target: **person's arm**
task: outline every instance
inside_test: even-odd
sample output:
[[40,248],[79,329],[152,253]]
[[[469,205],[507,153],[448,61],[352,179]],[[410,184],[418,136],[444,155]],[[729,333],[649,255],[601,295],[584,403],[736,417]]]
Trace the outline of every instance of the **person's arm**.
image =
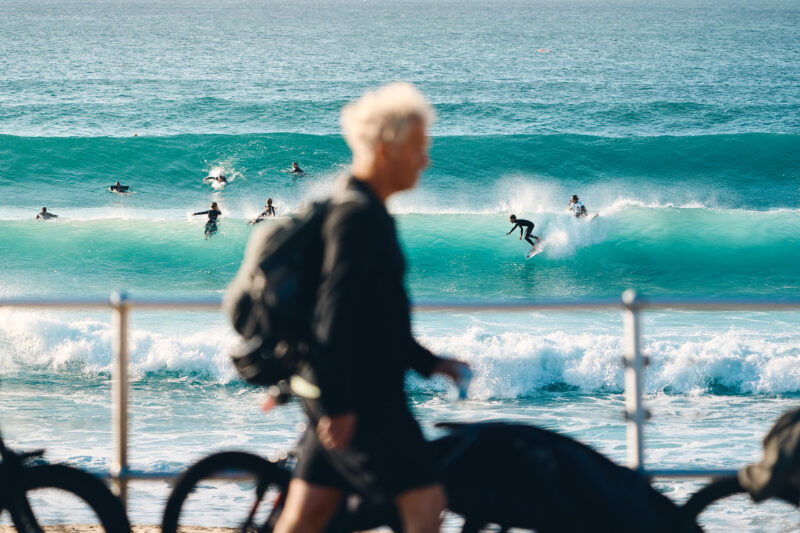
[[361,203],[349,202],[333,206],[327,216],[322,229],[324,247],[320,286],[315,310],[314,331],[318,346],[315,356],[315,368],[321,392],[320,402],[326,415],[333,417],[352,412],[353,341],[360,333],[361,324],[354,321],[363,293],[371,288],[364,284],[376,258],[377,251],[382,244],[370,214]]
[[410,365],[414,370],[425,377],[429,377],[433,374],[435,369],[443,360],[418,343],[413,337],[410,337],[411,346],[410,347]]
[[197,212],[193,213],[193,216],[200,215],[208,214],[211,211],[203,211],[201,212]]
[[515,224],[511,229],[506,235],[510,235],[518,225],[519,224]]

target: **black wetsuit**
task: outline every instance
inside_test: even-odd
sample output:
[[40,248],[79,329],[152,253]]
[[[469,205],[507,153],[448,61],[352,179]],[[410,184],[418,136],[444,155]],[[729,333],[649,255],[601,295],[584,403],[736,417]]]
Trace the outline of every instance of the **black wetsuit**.
[[[318,400],[306,400],[303,405],[312,422],[305,433],[294,475],[312,484],[359,492],[370,497],[380,496],[391,498],[407,490],[430,485],[438,481],[432,456],[416,421],[408,409],[404,381],[406,370],[413,369],[427,377],[441,360],[416,342],[411,332],[408,299],[403,282],[405,262],[397,240],[394,222],[384,206],[366,184],[351,177],[346,190],[356,198],[336,196],[322,228],[323,264],[313,327],[318,347],[310,363],[309,378],[317,383],[322,393]],[[338,415],[353,412],[357,417],[355,436],[346,449],[335,451],[324,449],[314,430],[319,415]]]
[[109,187],[109,191],[123,193],[128,191],[129,187],[130,186],[115,185],[113,185]]
[[269,216],[276,216],[276,211],[274,206],[268,206],[262,213],[258,215],[255,219],[251,221],[251,224],[255,224],[259,223]]
[[46,220],[54,218],[58,218],[58,216],[49,212],[39,212],[41,213],[37,214],[36,219],[45,220]]
[[508,233],[509,234],[519,227],[521,237],[523,234],[523,228],[526,228],[524,237],[527,242],[533,246],[537,245],[535,241],[531,240],[531,233],[535,226],[533,222],[523,219],[516,219],[516,223]]
[[207,211],[197,212],[193,215],[199,215],[208,214],[208,220],[205,226],[205,236],[213,235],[218,230],[216,220],[223,213],[217,209],[212,209]]
[[299,174],[305,172],[299,167],[295,168],[294,168],[289,172],[292,173]]

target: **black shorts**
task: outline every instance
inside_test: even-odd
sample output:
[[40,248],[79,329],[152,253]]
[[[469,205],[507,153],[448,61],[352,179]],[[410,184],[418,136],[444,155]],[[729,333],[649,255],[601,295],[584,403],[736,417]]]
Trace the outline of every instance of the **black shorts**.
[[321,445],[311,422],[299,446],[298,460],[293,476],[314,485],[340,489],[344,492],[355,492],[376,502],[391,501],[398,495],[412,489],[424,487],[439,483],[438,469],[433,460],[431,448],[408,409],[390,414],[385,412],[379,420],[359,419],[355,435],[349,447],[343,450],[327,450]]

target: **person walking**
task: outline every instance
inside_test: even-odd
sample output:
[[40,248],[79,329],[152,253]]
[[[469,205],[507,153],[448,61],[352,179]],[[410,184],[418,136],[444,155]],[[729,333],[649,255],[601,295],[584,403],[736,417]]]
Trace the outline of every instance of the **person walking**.
[[317,347],[309,362],[314,381],[320,391],[319,399],[303,401],[310,422],[299,449],[298,460],[283,509],[275,528],[276,533],[305,533],[322,531],[338,509],[344,492],[355,491],[370,498],[382,497],[396,505],[406,533],[432,533],[438,530],[447,499],[428,445],[408,407],[404,384],[405,371],[412,368],[426,377],[438,373],[459,381],[468,370],[466,363],[435,356],[413,338],[410,325],[409,302],[403,283],[405,265],[393,221],[384,204],[395,193],[414,187],[423,168],[428,164],[428,128],[433,120],[433,110],[421,94],[409,83],[391,84],[366,94],[343,109],[341,120],[344,136],[352,152],[351,175],[340,182],[322,227],[323,257],[318,299],[312,324]]

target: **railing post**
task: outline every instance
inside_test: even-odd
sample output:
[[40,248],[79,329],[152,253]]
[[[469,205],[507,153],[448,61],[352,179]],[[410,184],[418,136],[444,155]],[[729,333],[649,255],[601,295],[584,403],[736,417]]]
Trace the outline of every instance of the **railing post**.
[[129,307],[124,294],[112,293],[110,297],[110,304],[113,308],[112,317],[113,340],[112,345],[113,354],[112,373],[112,428],[114,452],[111,468],[111,476],[114,481],[113,488],[126,507],[128,463],[127,445],[128,441],[128,393],[129,389],[128,370],[128,315]]
[[625,347],[624,354],[625,372],[625,415],[627,422],[627,454],[628,466],[632,469],[644,472],[644,464],[643,426],[649,415],[643,404],[643,376],[647,361],[646,357],[641,353],[640,325],[639,318],[641,303],[635,290],[629,289],[622,294],[622,301],[625,308],[624,315]]

